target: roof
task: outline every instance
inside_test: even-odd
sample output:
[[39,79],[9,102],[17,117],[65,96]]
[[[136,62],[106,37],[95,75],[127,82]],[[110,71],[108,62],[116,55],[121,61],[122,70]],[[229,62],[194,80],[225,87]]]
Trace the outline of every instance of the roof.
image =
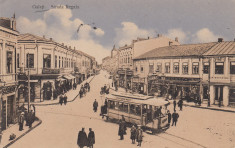
[[149,105],[158,106],[168,105],[170,103],[167,101],[165,101],[165,98],[161,97],[156,98],[148,96],[142,99],[136,98],[135,96],[131,97],[132,96],[128,97],[124,95],[125,96],[118,95],[120,96],[117,96],[110,94],[105,96],[107,97],[107,98],[111,100],[123,102],[127,102],[133,104],[145,104]]
[[204,56],[215,55],[229,55],[233,54],[234,56],[235,52],[235,42],[233,41],[228,41],[224,42],[219,42],[208,51],[203,54]]
[[211,43],[193,44],[178,45],[174,45],[157,48],[154,49],[139,56],[133,59],[138,59],[155,58],[172,57],[192,56],[199,56],[203,54],[209,50],[218,43],[216,42],[211,42]]
[[39,36],[28,33],[24,34],[20,34],[22,35],[18,36],[18,41],[24,40],[22,41],[30,40],[34,40],[39,41],[37,40],[49,42],[50,40]]

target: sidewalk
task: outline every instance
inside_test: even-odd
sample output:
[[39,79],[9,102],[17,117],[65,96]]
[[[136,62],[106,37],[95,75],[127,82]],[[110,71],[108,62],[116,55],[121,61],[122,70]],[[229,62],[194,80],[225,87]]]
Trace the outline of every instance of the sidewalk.
[[[68,97],[68,101],[66,102],[73,102],[75,100],[79,93],[80,88],[83,83],[83,86],[86,82],[90,83],[93,79],[96,76],[92,76],[82,82],[80,85],[77,85],[77,89],[74,90],[72,89],[66,93],[67,97]],[[53,105],[59,104],[59,97],[58,95],[57,99],[53,100],[47,100],[40,102],[39,98],[38,100],[37,98],[35,102],[31,102],[31,104],[34,104],[36,106]]]
[[[220,111],[235,113],[235,108],[231,107],[227,107],[223,106],[219,107],[218,105],[210,105],[210,107],[207,107],[207,103],[202,103],[201,106],[197,105],[196,106],[194,102],[188,102],[184,101],[184,106],[194,107],[197,108],[206,109]],[[118,88],[117,94],[118,93],[122,93],[126,92],[124,88]],[[113,87],[109,87],[114,91],[115,91],[115,88]],[[173,100],[170,100],[171,103],[173,103]]]
[[[37,121],[36,119],[32,125],[32,128],[30,128],[24,124],[24,130],[20,131],[19,130],[19,125],[17,124],[13,124],[5,130],[3,131],[2,135],[2,139],[0,145],[0,147],[6,148],[8,147],[14,143],[28,133],[34,129],[42,123],[42,122],[39,118]],[[16,136],[14,140],[9,140],[9,138],[12,133],[14,133]]]
[[[220,106],[211,104],[209,108],[207,105],[207,103],[202,103],[201,106],[197,105],[196,106],[194,102],[188,102],[184,101],[184,105],[187,106],[198,108],[205,109],[215,110],[218,111],[230,112],[235,113],[235,108],[231,107],[227,107],[223,106],[219,107]],[[170,101],[173,102],[173,100]]]

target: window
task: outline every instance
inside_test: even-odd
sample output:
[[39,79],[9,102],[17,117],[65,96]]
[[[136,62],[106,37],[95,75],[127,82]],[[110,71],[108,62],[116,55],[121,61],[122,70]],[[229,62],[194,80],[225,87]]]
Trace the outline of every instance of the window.
[[[34,68],[34,54],[27,54],[27,55],[26,59],[27,57],[26,62],[26,67],[29,68]],[[29,61],[28,62],[28,60],[29,60]]]
[[153,73],[154,71],[154,66],[155,65],[151,64],[149,66],[149,73]]
[[11,51],[7,51],[7,73],[12,73],[13,71],[13,60],[12,62],[13,58],[13,53]]
[[165,73],[170,73],[170,63],[168,62],[169,63],[165,63]]
[[51,68],[51,55],[49,54],[43,54],[43,68]]
[[161,63],[157,63],[156,72],[162,72],[162,64]]
[[210,67],[209,62],[205,62],[204,64],[203,62],[203,72],[204,74],[208,74],[209,72]]
[[192,74],[198,74],[199,72],[199,63],[198,62],[194,62],[192,66]]
[[173,66],[173,73],[179,73],[179,63],[177,62],[175,62]]
[[135,68],[136,72],[138,72],[138,67]]
[[230,74],[235,74],[235,60],[234,62],[230,62]]
[[222,62],[216,62],[215,65],[215,74],[223,74],[224,72],[224,63]]
[[59,69],[61,66],[61,57],[59,55]]
[[185,61],[182,65],[182,73],[184,74],[188,74],[188,63],[186,62]]
[[135,107],[135,105],[134,104],[130,104],[130,113],[132,114],[136,114]]
[[19,66],[20,64],[20,59],[19,61],[20,57],[18,56],[20,56],[18,52],[17,55],[17,61],[16,65],[17,63],[17,68],[21,67]]
[[55,54],[55,68],[57,68],[57,56]]
[[62,56],[62,67],[64,67],[64,60]]
[[142,65],[141,67],[141,71],[142,73],[144,69]]

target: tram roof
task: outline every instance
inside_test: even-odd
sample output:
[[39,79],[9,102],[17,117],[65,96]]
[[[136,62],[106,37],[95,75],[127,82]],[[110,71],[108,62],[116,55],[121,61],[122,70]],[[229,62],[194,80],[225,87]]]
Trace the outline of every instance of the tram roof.
[[157,106],[163,106],[169,104],[169,102],[164,100],[166,99],[162,97],[155,98],[148,96],[150,98],[146,99],[137,99],[134,97],[117,96],[116,96],[112,94],[105,96],[109,99],[114,100],[112,101],[124,102],[132,104],[143,104]]
[[134,99],[143,100],[149,99],[154,97],[152,96],[148,96],[140,94],[134,94],[121,92],[117,93],[115,92],[113,93],[112,94],[112,95],[120,97],[130,98]]

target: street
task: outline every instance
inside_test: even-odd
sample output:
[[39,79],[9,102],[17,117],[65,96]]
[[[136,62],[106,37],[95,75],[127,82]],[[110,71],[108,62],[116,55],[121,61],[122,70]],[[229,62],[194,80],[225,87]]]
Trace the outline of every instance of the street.
[[[102,70],[101,73],[94,78],[90,83],[91,91],[87,93],[87,95],[81,99],[79,97],[73,102],[71,102],[66,105],[61,105],[37,106],[37,115],[42,121],[41,125],[10,146],[12,148],[22,148],[20,147],[29,148],[77,148],[77,140],[78,132],[83,126],[88,135],[88,128],[92,128],[95,133],[95,143],[94,147],[103,148],[137,147],[137,144],[131,144],[130,133],[130,129],[129,127],[123,141],[119,140],[118,131],[118,124],[105,121],[100,115],[100,107],[103,103],[105,99],[100,96],[100,88],[109,82],[107,74]],[[142,147],[151,148],[157,147],[164,148],[198,148],[202,147],[215,148],[231,148],[235,147],[235,117],[233,113],[188,107],[184,107],[182,112],[178,108],[176,109],[179,114],[179,119],[176,127],[172,126],[164,133],[160,133],[156,135],[152,135],[147,132],[144,133]],[[95,99],[97,100],[99,104],[98,111],[94,114],[92,105]],[[173,106],[171,103],[170,108],[171,114],[173,110]]]

